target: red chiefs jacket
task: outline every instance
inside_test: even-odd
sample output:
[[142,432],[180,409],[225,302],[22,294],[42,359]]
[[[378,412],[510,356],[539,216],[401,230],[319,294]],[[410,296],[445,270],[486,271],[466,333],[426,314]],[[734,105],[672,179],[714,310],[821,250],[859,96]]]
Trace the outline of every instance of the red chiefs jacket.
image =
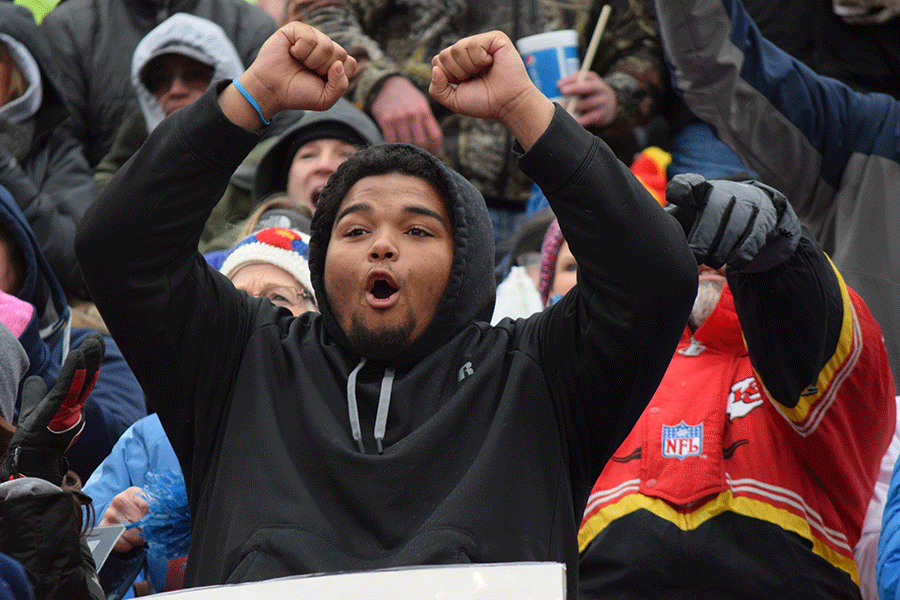
[[579,533],[582,598],[859,598],[858,578],[853,556],[881,458],[890,441],[895,421],[894,388],[879,327],[860,298],[844,284],[838,272],[807,237],[793,258],[770,273],[751,275],[731,274],[715,311],[692,335],[687,327],[662,383],[636,425],[604,469],[591,494]]

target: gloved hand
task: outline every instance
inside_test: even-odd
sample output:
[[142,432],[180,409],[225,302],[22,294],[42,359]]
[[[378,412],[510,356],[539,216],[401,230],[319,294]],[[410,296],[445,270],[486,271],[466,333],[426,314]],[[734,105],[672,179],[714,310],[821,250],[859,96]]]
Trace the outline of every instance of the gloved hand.
[[717,269],[725,265],[732,269],[748,272],[758,272],[770,269],[784,261],[795,251],[801,235],[800,223],[786,197],[775,189],[753,180],[740,183],[726,180],[707,180],[696,174],[682,174],[674,177],[666,187],[667,211],[679,221],[684,229],[688,243],[698,263]]
[[65,359],[55,385],[48,394],[43,380],[37,376],[28,377],[23,384],[19,423],[0,468],[0,481],[7,481],[19,476],[39,477],[59,486],[68,468],[63,454],[74,442],[84,428],[83,406],[96,381],[105,352],[105,345],[99,333],[92,333],[82,343],[80,347],[71,351]]

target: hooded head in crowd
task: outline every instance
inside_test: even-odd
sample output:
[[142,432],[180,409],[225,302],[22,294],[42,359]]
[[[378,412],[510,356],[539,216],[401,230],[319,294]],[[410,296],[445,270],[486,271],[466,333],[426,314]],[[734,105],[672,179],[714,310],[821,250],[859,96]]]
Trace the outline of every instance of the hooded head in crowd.
[[411,362],[437,349],[472,321],[489,321],[494,303],[493,259],[493,233],[484,200],[472,184],[429,153],[407,144],[388,144],[363,149],[340,166],[322,191],[313,220],[309,254],[312,282],[327,331],[340,344],[366,359]]
[[367,115],[342,98],[326,111],[307,111],[293,124],[288,127],[278,140],[265,154],[258,165],[253,190],[254,202],[260,202],[276,193],[285,193],[290,204],[305,211],[314,212],[321,192],[329,178],[341,163],[362,148],[383,143],[383,139],[377,126]]
[[132,81],[148,131],[152,131],[162,120],[176,110],[194,101],[214,82],[237,77],[244,71],[244,67],[233,44],[220,26],[206,19],[185,13],[176,13],[148,33],[140,42],[134,52],[132,63]]

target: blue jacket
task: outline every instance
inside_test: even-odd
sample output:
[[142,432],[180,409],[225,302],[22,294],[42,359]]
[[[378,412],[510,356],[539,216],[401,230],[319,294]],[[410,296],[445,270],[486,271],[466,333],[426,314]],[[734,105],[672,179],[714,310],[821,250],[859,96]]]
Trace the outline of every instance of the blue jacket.
[[[126,430],[116,443],[112,451],[94,472],[83,487],[83,491],[92,498],[98,520],[107,510],[114,496],[132,486],[144,488],[147,484],[147,473],[158,473],[169,471],[181,477],[181,470],[173,449],[164,431],[157,415],[153,413],[139,420]],[[148,553],[148,562],[151,582],[155,590],[160,591],[165,589],[168,561]]]
[[882,529],[878,544],[878,556],[876,570],[878,592],[880,600],[895,600],[900,599],[900,460],[895,465],[882,518]]

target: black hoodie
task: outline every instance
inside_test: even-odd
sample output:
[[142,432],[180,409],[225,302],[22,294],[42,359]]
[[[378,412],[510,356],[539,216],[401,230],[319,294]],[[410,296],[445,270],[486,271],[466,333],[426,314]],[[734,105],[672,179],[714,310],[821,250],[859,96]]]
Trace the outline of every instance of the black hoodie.
[[[87,282],[107,323],[152,400],[183,468],[194,521],[186,586],[258,580],[294,574],[372,569],[405,565],[559,560],[568,567],[569,598],[577,597],[577,530],[587,496],[602,467],[640,415],[665,370],[692,305],[697,283],[696,264],[681,231],[607,147],[559,109],[548,131],[520,161],[527,173],[542,182],[580,266],[578,285],[557,305],[528,319],[488,325],[494,301],[492,232],[483,199],[468,182],[433,158],[451,191],[456,249],[449,281],[433,321],[403,356],[389,364],[365,363],[351,351],[325,300],[321,313],[294,317],[263,299],[249,298],[208,266],[195,249],[206,215],[257,137],[225,120],[211,92],[160,125],[135,160],[118,173],[86,217],[77,243]],[[317,295],[323,291],[322,265],[310,264]],[[358,411],[363,453],[353,438],[353,405]],[[376,451],[377,424],[384,426],[383,453]],[[387,401],[386,419],[376,415]]]

